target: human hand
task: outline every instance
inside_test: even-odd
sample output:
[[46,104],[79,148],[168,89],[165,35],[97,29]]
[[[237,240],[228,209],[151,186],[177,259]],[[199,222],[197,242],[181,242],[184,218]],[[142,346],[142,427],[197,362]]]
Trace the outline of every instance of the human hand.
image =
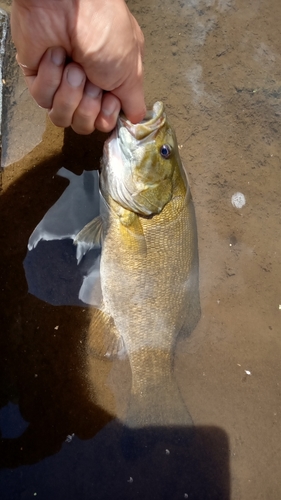
[[[71,125],[76,132],[83,134],[91,133],[95,128],[107,132],[114,128],[121,106],[128,119],[135,123],[143,119],[146,110],[144,102],[142,56],[144,42],[142,33],[135,19],[129,11],[123,0],[52,0],[14,0],[11,13],[12,34],[17,50],[17,59],[23,70],[27,84],[31,94],[39,105],[49,110],[50,119],[57,125],[64,127]],[[66,57],[72,61],[66,64]]]

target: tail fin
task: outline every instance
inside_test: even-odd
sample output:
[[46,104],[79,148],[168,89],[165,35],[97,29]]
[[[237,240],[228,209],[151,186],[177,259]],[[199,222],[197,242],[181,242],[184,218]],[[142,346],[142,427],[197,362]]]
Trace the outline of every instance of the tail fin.
[[159,349],[153,349],[145,348],[129,355],[132,373],[132,386],[131,395],[126,423],[127,426],[133,428],[139,428],[151,426],[192,426],[192,420],[182,398],[173,372],[172,363],[172,356],[169,352]]

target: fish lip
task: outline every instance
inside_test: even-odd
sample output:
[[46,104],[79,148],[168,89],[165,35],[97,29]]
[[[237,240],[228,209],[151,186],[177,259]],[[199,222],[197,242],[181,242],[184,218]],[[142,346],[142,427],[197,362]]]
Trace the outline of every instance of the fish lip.
[[143,140],[148,138],[152,138],[164,124],[166,120],[166,116],[164,110],[164,106],[161,101],[157,101],[153,106],[152,110],[148,111],[145,117],[140,123],[134,124],[129,120],[121,113],[118,119],[117,127],[119,132],[121,127],[125,127],[136,140]]

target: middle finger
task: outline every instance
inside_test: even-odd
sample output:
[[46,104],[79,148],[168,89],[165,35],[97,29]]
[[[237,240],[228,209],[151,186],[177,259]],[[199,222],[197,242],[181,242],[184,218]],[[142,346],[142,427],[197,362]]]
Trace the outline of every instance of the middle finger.
[[71,125],[74,131],[80,134],[89,134],[93,132],[95,128],[95,120],[99,113],[101,108],[102,94],[102,90],[88,80],[85,85],[84,90],[83,97],[78,106],[73,116],[72,125]]
[[75,111],[77,108],[83,96],[83,92],[86,80],[86,75],[80,66],[75,63],[69,63],[66,67],[64,71],[61,83],[54,97],[52,109],[49,112],[50,118],[54,124],[60,127],[67,127],[71,125]]

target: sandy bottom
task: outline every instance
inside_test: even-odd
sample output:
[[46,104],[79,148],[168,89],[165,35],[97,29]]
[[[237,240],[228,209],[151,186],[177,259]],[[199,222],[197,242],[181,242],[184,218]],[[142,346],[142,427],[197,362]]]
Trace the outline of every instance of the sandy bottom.
[[[84,346],[89,320],[87,310],[79,306],[54,306],[28,294],[23,265],[29,236],[50,206],[57,200],[67,185],[67,181],[54,175],[63,166],[78,174],[98,167],[104,136],[77,137],[71,130],[61,131],[48,123],[42,143],[21,161],[9,167],[2,175],[0,291],[1,317],[0,356],[1,387],[0,392],[1,461],[0,484],[1,498],[30,498],[37,493],[39,498],[160,499],[277,500],[281,499],[280,478],[280,296],[280,154],[281,80],[280,29],[281,5],[279,0],[174,0],[128,2],[146,36],[145,80],[147,105],[162,99],[177,133],[181,155],[188,173],[196,211],[199,242],[202,318],[191,336],[177,344],[175,371],[182,395],[198,431],[194,449],[175,451],[176,460],[171,470],[156,453],[172,457],[172,445],[157,449],[157,442],[151,455],[132,456],[120,429],[112,429],[112,414],[124,415],[130,387],[129,363],[112,364],[86,358]],[[60,250],[52,271],[58,275],[65,261]],[[195,477],[203,462],[202,473],[194,487],[186,477]],[[232,205],[232,196],[242,194],[235,198],[246,203],[240,208]],[[195,469],[183,468],[182,464],[190,464],[194,458]],[[66,289],[72,278],[64,275]],[[146,443],[147,435],[136,438]],[[184,428],[181,435],[189,442]]]

